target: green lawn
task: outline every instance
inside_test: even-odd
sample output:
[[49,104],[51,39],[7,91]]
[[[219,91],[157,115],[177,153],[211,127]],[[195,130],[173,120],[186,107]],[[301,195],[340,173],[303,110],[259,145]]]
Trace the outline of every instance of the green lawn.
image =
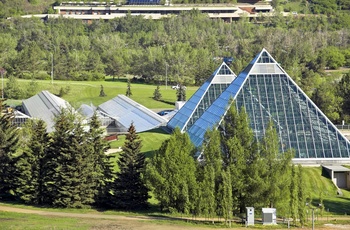
[[320,195],[323,199],[324,209],[330,215],[342,215],[350,213],[350,191],[342,189],[343,195],[341,196],[337,195],[337,191],[335,186],[330,179],[325,177],[321,176],[322,172],[321,167],[304,167],[305,175],[305,183],[307,188],[312,198],[312,205],[317,206],[320,201]]
[[[93,105],[97,106],[121,94],[125,95],[127,87],[126,79],[123,79],[112,81],[112,79],[108,78],[103,81],[54,81],[52,85],[50,80],[37,80],[38,84],[37,93],[43,90],[47,90],[52,93],[58,95],[60,89],[69,86],[70,90],[68,94],[63,96],[63,99],[67,100],[74,108],[79,108],[83,104]],[[162,97],[160,101],[153,100],[152,97],[157,85],[135,83],[131,83],[131,89],[132,95],[130,98],[150,109],[155,109],[159,110],[164,109],[173,109],[176,101],[176,90],[171,89],[170,85],[166,86],[164,85],[160,86],[160,90]],[[18,79],[18,81],[23,91],[32,81],[28,80]],[[187,87],[186,94],[187,98],[190,98],[194,92],[199,88],[197,87]],[[6,103],[10,105],[16,104],[20,104],[21,100],[10,100]],[[103,97],[99,97],[101,86],[102,85],[107,96]],[[7,78],[3,83],[6,85]]]

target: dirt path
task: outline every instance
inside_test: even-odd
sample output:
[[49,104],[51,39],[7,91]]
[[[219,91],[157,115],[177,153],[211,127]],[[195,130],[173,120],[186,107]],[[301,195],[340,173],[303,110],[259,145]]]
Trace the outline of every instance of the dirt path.
[[[89,223],[94,230],[107,230],[111,229],[124,230],[135,230],[139,229],[146,230],[161,230],[165,229],[170,230],[178,230],[187,229],[206,230],[211,229],[210,226],[199,227],[194,225],[179,224],[175,223],[171,223],[168,221],[176,218],[164,217],[138,216],[109,215],[101,213],[77,213],[55,212],[43,210],[34,210],[0,205],[0,212],[9,212],[20,213],[35,214],[43,216],[51,217],[64,217],[75,218],[79,219],[83,223]],[[350,229],[350,225],[337,225],[327,224],[321,227],[317,225],[317,229],[321,230],[340,229]],[[227,230],[227,228],[219,228],[215,227],[215,230]],[[303,227],[303,230],[310,229],[312,228]],[[336,218],[340,220],[344,218]],[[234,229],[242,229],[242,227]],[[248,230],[251,228],[243,228]],[[297,230],[297,227],[292,229]],[[168,220],[164,222],[161,220]],[[277,230],[276,228],[273,229]]]

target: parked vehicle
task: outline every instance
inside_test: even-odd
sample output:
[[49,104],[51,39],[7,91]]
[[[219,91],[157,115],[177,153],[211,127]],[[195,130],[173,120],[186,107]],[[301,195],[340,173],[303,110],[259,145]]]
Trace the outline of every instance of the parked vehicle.
[[[178,84],[173,86],[172,85],[172,89],[176,90],[180,89],[180,85]],[[184,90],[185,89],[186,91],[186,86],[182,86]]]

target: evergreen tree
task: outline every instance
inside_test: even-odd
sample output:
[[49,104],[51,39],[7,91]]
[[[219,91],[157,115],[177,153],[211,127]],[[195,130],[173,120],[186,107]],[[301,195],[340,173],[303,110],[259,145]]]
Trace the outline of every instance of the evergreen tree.
[[188,134],[183,134],[177,127],[169,139],[163,142],[161,147],[155,154],[147,166],[147,175],[149,183],[153,189],[153,193],[160,203],[161,209],[165,208],[169,210],[184,213],[194,210],[194,203],[196,203],[195,195],[199,193],[196,192],[197,187],[196,182],[196,162],[193,156],[195,149],[189,138]]
[[178,89],[177,90],[177,101],[186,101],[186,91],[185,87],[181,84],[180,84]]
[[19,161],[18,166],[21,171],[20,173],[21,175],[19,179],[19,185],[17,189],[17,193],[21,200],[26,203],[43,205],[44,197],[44,177],[45,173],[44,169],[47,151],[50,143],[50,139],[46,131],[46,123],[42,120],[28,120],[28,126],[32,129],[29,136],[29,140],[26,144],[25,150],[21,156]]
[[55,130],[52,135],[52,141],[47,156],[48,158],[45,167],[45,187],[44,191],[46,200],[45,202],[56,207],[73,207],[80,208],[91,205],[94,201],[94,196],[96,192],[93,188],[94,184],[90,184],[91,180],[89,180],[93,171],[92,157],[89,157],[88,152],[88,147],[86,139],[86,135],[80,122],[76,118],[74,113],[68,109],[62,109],[59,115],[56,117]]
[[15,156],[17,150],[19,146],[18,131],[16,127],[12,125],[12,121],[14,114],[4,109],[3,100],[0,99],[0,200],[8,200],[15,199],[15,192],[19,175],[18,174],[18,170],[16,167],[17,158]]
[[112,191],[113,195],[111,197],[110,204],[114,207],[119,209],[132,210],[140,210],[148,208],[148,203],[147,201],[149,197],[148,193],[149,191],[143,179],[143,175],[145,168],[145,154],[140,152],[142,146],[142,142],[140,138],[136,133],[135,127],[132,122],[129,128],[124,145],[122,148],[123,150],[118,162],[119,170],[121,170],[117,173],[116,178],[112,186]]
[[105,154],[110,147],[107,141],[103,137],[103,131],[100,127],[100,123],[95,112],[90,121],[90,128],[88,134],[88,153],[92,158],[92,163],[93,173],[89,179],[94,186],[93,188],[95,189],[97,193],[95,197],[95,201],[98,206],[108,206],[108,196],[110,189],[110,183],[113,178],[112,165],[109,156]]
[[104,91],[104,88],[102,84],[101,87],[101,88],[99,96],[102,97],[103,97],[107,96]]
[[162,97],[160,90],[160,86],[158,84],[157,87],[154,92],[153,95],[153,99],[157,101],[159,101]]
[[131,83],[129,78],[128,77],[127,84],[126,96],[130,97],[131,95],[132,97],[131,87]]

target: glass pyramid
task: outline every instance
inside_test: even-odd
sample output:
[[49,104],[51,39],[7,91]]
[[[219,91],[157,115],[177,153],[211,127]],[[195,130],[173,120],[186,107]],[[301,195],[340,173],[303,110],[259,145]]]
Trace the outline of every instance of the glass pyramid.
[[191,128],[196,121],[218,97],[230,84],[236,77],[236,76],[228,66],[223,62],[218,69],[216,69],[209,79],[200,87],[172,118],[167,124],[168,128],[173,129],[176,127],[179,127],[181,131],[186,131]]
[[221,122],[223,117],[230,105],[232,98],[236,101],[237,110],[244,106],[249,116],[251,127],[259,140],[264,134],[269,121],[272,120],[279,136],[280,144],[280,149],[284,151],[291,148],[295,149],[295,154],[294,159],[327,158],[350,158],[349,149],[350,143],[296,84],[264,48],[203,114],[187,131],[193,143],[198,147],[202,144],[206,130],[216,128]]

